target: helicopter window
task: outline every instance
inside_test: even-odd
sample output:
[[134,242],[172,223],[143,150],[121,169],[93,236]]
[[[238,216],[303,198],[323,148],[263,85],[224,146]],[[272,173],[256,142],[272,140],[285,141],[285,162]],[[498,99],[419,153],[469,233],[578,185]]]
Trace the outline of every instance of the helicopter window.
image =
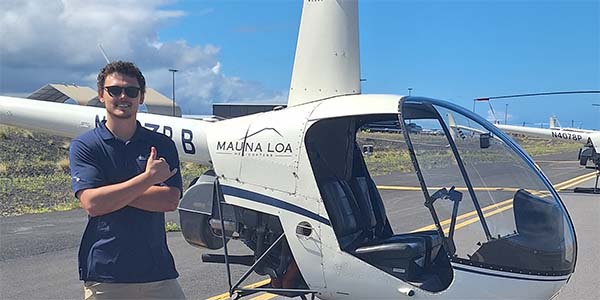
[[[531,274],[568,274],[572,268],[574,261],[574,236],[561,205],[542,181],[536,170],[526,163],[522,155],[496,134],[473,119],[444,107],[411,104],[406,106],[405,117],[424,116],[423,111],[438,112],[422,119],[416,118],[404,119],[404,124],[443,131],[446,135],[436,138],[415,131],[407,130],[417,162],[428,194],[432,201],[432,215],[436,214],[443,229],[453,261],[486,268]],[[417,107],[421,109],[420,113],[412,113]],[[452,193],[459,196],[448,197]]]
[[[445,252],[441,250],[441,237],[437,232],[424,230],[420,232],[410,233],[405,229],[412,223],[413,219],[397,216],[403,214],[402,203],[398,203],[396,197],[383,197],[375,182],[383,183],[390,178],[395,178],[388,169],[397,167],[397,147],[405,143],[392,139],[401,137],[398,131],[388,130],[398,126],[396,113],[360,118],[342,118],[321,120],[312,126],[306,134],[307,151],[324,204],[341,249],[378,268],[423,289],[435,292],[445,289],[452,280],[451,268]],[[393,138],[388,139],[374,140],[381,133],[375,132],[371,133],[365,126],[380,123],[389,128],[385,134]],[[361,145],[375,142],[376,146],[372,156],[363,157]],[[397,221],[406,225],[393,230],[387,214],[395,216]],[[410,162],[405,161],[404,170],[410,170]],[[414,202],[419,204],[423,202],[415,197]],[[411,171],[409,176],[414,183],[414,176]],[[385,210],[388,204],[394,205],[391,209]],[[377,160],[368,160],[374,156],[378,156]],[[407,148],[403,145],[405,156]],[[424,217],[427,212],[422,208]],[[409,197],[417,194],[413,192]],[[373,179],[372,174],[377,174]]]

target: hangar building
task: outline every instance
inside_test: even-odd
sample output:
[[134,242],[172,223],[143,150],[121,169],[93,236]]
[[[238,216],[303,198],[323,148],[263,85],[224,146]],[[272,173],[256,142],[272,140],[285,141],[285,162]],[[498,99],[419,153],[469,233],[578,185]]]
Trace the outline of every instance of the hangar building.
[[[100,102],[97,96],[97,91],[89,87],[63,84],[46,84],[26,98],[47,101],[90,106],[103,107],[103,103]],[[181,109],[178,105],[174,105],[173,101],[152,88],[146,87],[146,91],[144,104],[140,106],[140,111],[149,113],[181,117]]]

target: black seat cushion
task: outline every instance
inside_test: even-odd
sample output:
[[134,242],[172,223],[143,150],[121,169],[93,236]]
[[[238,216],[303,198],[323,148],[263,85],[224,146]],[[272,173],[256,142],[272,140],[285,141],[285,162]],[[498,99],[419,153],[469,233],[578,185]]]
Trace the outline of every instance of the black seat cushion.
[[429,267],[441,247],[441,239],[435,231],[427,231],[408,234],[396,235],[386,239],[378,241],[373,241],[363,246],[357,248],[352,252],[357,257],[399,278],[406,280],[416,280]]

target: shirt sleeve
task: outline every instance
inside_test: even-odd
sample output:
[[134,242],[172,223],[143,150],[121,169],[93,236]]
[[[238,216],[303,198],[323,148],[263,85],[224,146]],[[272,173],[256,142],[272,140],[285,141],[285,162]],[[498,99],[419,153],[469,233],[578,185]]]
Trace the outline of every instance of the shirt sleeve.
[[163,183],[169,186],[178,188],[180,191],[180,197],[182,196],[183,190],[181,170],[180,162],[177,150],[175,144],[169,139],[166,146],[166,150],[163,155],[168,163],[171,170],[177,167],[177,172],[172,176]]
[[93,153],[90,147],[79,140],[72,140],[69,151],[69,158],[71,177],[71,185],[75,196],[80,191],[91,188],[95,188],[104,185],[104,177],[97,158]]

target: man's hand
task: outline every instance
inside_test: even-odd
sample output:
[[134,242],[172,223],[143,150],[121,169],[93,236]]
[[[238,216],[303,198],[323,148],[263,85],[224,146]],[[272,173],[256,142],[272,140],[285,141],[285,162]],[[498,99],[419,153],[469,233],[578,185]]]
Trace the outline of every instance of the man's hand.
[[148,158],[145,171],[141,174],[123,182],[78,191],[76,196],[80,201],[82,206],[90,216],[98,216],[113,212],[128,205],[150,211],[171,211],[176,209],[179,198],[180,192],[178,188],[166,186],[156,186],[156,184],[162,183],[177,173],[178,169],[176,168],[171,171],[169,166],[164,158],[155,159],[157,155],[155,147],[151,147],[150,154]]
[[150,180],[153,184],[157,184],[162,183],[177,173],[178,169],[176,168],[170,171],[170,166],[163,157],[156,159],[157,154],[156,150],[153,145],[150,150],[150,154],[147,161],[145,172]]

